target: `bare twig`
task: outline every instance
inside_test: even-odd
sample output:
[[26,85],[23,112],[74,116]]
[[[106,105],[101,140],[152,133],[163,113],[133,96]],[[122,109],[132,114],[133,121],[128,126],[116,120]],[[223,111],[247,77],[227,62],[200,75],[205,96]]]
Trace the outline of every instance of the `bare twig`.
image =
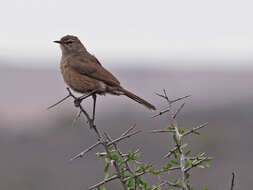
[[[128,190],[126,183],[124,180],[124,178],[121,174],[119,164],[113,160],[113,162],[112,163],[116,171],[117,175],[119,178],[124,189],[127,190]],[[104,133],[105,137],[110,141],[107,143],[105,143],[103,144],[105,149],[108,155],[110,153],[109,148],[110,145],[108,144],[111,143],[114,145],[115,148],[115,143],[112,143],[111,139],[107,133],[105,131]]]
[[165,169],[162,171],[160,172],[162,173],[166,173],[164,172],[171,171],[180,170],[182,168],[180,166],[176,166],[174,167],[170,167],[172,168]]
[[126,135],[136,127],[136,124],[134,124],[134,125],[121,134],[121,137]]
[[205,157],[201,159],[190,166],[184,170],[185,173],[192,169],[193,168],[199,165],[206,160],[210,158],[209,157]]
[[139,131],[136,131],[124,136],[120,136],[120,137],[108,143],[107,146],[109,146],[124,139],[127,138],[131,137],[132,136],[141,132],[141,130],[137,130]]
[[79,110],[72,122],[72,125],[70,126],[74,126],[76,122],[80,116],[82,112],[83,111]]
[[151,133],[173,133],[176,131],[174,130],[168,130],[160,129],[158,130],[152,130]]
[[78,158],[83,157],[90,151],[102,143],[99,141],[98,142],[94,144],[80,153],[75,156],[69,160],[72,161]]
[[[134,150],[134,154],[138,154],[136,153],[140,152],[140,148],[137,148],[135,152]],[[122,157],[125,157],[129,155],[129,153],[125,154],[122,154]]]
[[183,99],[190,97],[190,95],[184,96],[173,100],[169,100],[169,99],[165,90],[163,88],[163,91],[164,95],[158,93],[154,93],[160,97],[164,98],[165,100],[170,102],[170,104],[172,104]]
[[[161,186],[168,185],[170,187],[176,187],[180,188],[181,186],[178,184],[173,183],[173,182],[168,181],[164,181],[160,183],[160,187],[163,187]],[[157,190],[159,187],[159,186],[156,187],[151,190]]]
[[169,151],[166,155],[163,156],[163,158],[167,158],[171,156],[178,148],[177,146],[175,147]]
[[[139,173],[136,173],[135,177],[138,177],[143,175],[148,172],[148,169],[152,167],[152,165],[148,165],[150,166],[145,170]],[[128,180],[132,178],[130,177],[128,177],[124,179],[124,182],[128,181]]]
[[235,181],[234,183],[235,179],[235,172],[232,172],[232,175],[231,186],[230,190],[233,190],[234,189]]
[[[201,160],[205,158],[206,157],[187,157],[184,159],[195,160]],[[213,157],[208,157],[208,159],[213,159]]]
[[189,186],[187,185],[185,167],[185,157],[182,147],[181,149],[182,139],[182,134],[180,134],[178,125],[176,119],[176,117],[180,111],[181,111],[185,104],[185,103],[182,104],[176,112],[175,114],[173,113],[172,108],[172,104],[178,101],[189,97],[190,96],[186,96],[172,100],[169,99],[165,90],[163,90],[164,95],[158,94],[157,95],[165,99],[168,103],[168,114],[170,121],[171,121],[174,128],[174,130],[173,132],[175,136],[175,140],[174,142],[176,145],[176,147],[169,152],[169,153],[164,156],[167,157],[168,157],[178,150],[179,153],[180,165],[179,169],[181,170],[182,182],[183,190],[189,190]]
[[161,94],[157,93],[155,93],[156,95],[163,98],[167,100],[167,97]]
[[186,103],[183,103],[176,112],[173,116],[173,119],[175,119],[179,113],[183,108],[185,104]]
[[[160,183],[161,184],[152,190],[155,190],[162,186],[167,185],[173,187],[177,187],[183,190],[190,190],[191,186],[190,188],[189,180],[187,180],[187,172],[191,169],[197,166],[201,165],[202,162],[206,161],[211,158],[209,157],[198,156],[196,157],[186,157],[184,150],[185,145],[183,142],[183,137],[196,132],[198,130],[208,125],[207,124],[207,123],[201,125],[183,133],[181,131],[179,127],[176,119],[179,114],[184,107],[185,103],[181,104],[179,108],[174,112],[172,108],[172,104],[179,101],[184,99],[190,97],[189,95],[174,99],[174,100],[169,99],[169,98],[165,90],[163,90],[163,94],[160,94],[156,93],[158,96],[166,100],[168,104],[168,107],[164,110],[161,111],[152,117],[156,117],[165,113],[167,113],[169,118],[170,126],[172,126],[172,128],[168,128],[168,130],[153,130],[150,132],[155,133],[173,133],[174,144],[174,148],[173,148],[162,158],[167,158],[174,154],[175,154],[175,158],[179,161],[179,166],[170,167],[168,168],[164,167],[159,171],[162,173],[173,170],[180,170],[181,175],[180,184],[174,183],[168,181],[164,181]],[[192,161],[190,166],[185,166],[188,165],[187,159],[192,160]]]
[[[119,149],[116,143],[113,143],[113,145],[115,149],[116,151],[117,149],[117,151],[122,158],[124,157],[123,154]],[[124,163],[126,167],[126,168],[129,172],[133,173],[132,169],[131,168],[128,163],[128,161],[125,161]],[[110,138],[109,134],[105,133],[106,136],[111,143],[113,141],[111,137]]]
[[56,103],[48,107],[47,110],[48,110],[56,106],[64,101],[70,97],[70,95],[68,95]]
[[183,99],[185,99],[191,96],[189,95],[185,96],[184,96],[170,101],[171,105],[172,104]]
[[[97,147],[98,145],[102,144],[105,150],[105,152],[100,154],[100,155],[105,156],[110,154],[111,153],[110,146],[113,145],[115,149],[118,153],[121,158],[126,160],[123,162],[119,163],[111,158],[111,163],[112,163],[116,171],[116,175],[115,175],[100,182],[90,187],[89,186],[89,190],[93,189],[98,188],[108,182],[117,179],[119,179],[124,189],[124,190],[128,190],[126,183],[130,178],[123,178],[125,177],[121,174],[121,170],[120,168],[121,164],[125,165],[124,171],[128,170],[129,174],[134,174],[128,162],[130,158],[125,158],[130,154],[123,154],[118,147],[117,143],[118,143],[123,140],[141,132],[140,130],[136,131],[132,131],[135,127],[135,125],[131,127],[121,134],[121,136],[113,140],[106,132],[102,133],[99,131],[94,123],[95,114],[93,106],[93,117],[91,118],[90,116],[81,104],[82,99],[84,99],[90,96],[95,92],[90,93],[79,98],[78,98],[71,92],[70,88],[66,88],[69,94],[64,98],[48,108],[49,109],[59,104],[71,96],[74,100],[75,107],[79,108],[79,111],[75,117],[72,123],[73,123],[79,118],[82,113],[86,119],[88,124],[90,128],[94,130],[98,138],[98,141],[94,144],[83,151],[72,158],[69,160],[71,161],[84,156],[93,149]],[[146,170],[136,174],[136,176],[135,181],[137,177],[142,175],[146,173]],[[138,149],[134,152],[136,153],[140,150]],[[137,185],[137,183],[134,184]]]
[[115,175],[102,181],[94,185],[89,187],[88,190],[91,190],[99,187],[105,184],[106,183],[107,183],[111,181],[119,178],[119,176]]
[[202,128],[207,126],[208,124],[209,123],[206,123],[202,124],[200,126],[196,127],[189,131],[184,133],[184,134],[181,135],[184,136],[185,136],[195,132],[196,131]]
[[151,117],[154,118],[161,115],[170,111],[170,109],[168,108],[164,110],[163,110],[156,114]]
[[185,190],[189,190],[189,188],[187,184],[186,178],[185,165],[185,156],[183,151],[181,147],[181,146],[177,143],[181,141],[182,144],[182,136],[179,132],[177,124],[177,122],[173,117],[173,121],[175,129],[176,139],[177,137],[176,142],[180,156],[180,165],[181,169],[182,181],[183,189]]

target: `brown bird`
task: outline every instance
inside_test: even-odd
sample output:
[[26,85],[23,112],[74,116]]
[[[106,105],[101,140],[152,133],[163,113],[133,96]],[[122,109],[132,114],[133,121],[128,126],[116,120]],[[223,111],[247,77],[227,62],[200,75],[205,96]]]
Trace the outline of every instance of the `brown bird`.
[[79,98],[79,103],[85,98],[92,95],[94,100],[93,117],[95,113],[96,93],[102,95],[108,93],[114,95],[125,95],[135,101],[143,105],[152,110],[156,109],[154,106],[121,86],[119,80],[103,67],[96,57],[89,53],[79,39],[75,36],[70,35],[66,35],[58,41],[54,41],[55,43],[59,43],[62,51],[62,55],[60,67],[64,80],[70,88],[77,92],[81,93],[88,94]]

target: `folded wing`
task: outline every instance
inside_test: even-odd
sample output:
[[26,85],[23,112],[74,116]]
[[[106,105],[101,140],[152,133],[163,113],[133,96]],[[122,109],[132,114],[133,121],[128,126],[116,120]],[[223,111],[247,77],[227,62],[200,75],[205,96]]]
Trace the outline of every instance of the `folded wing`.
[[[76,55],[75,58],[68,61],[69,62],[69,66],[73,68],[74,70],[83,75],[85,75],[97,80],[102,81],[106,84],[112,86],[120,86],[120,82],[117,80],[118,79],[111,74],[113,73],[111,73],[103,67],[99,61],[92,55],[86,56]],[[71,61],[71,60],[75,60],[76,61]]]

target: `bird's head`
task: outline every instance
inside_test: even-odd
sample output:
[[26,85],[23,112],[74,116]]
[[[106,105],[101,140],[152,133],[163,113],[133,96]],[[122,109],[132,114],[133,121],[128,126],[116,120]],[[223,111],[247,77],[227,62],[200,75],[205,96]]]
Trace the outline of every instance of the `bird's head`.
[[63,54],[65,54],[81,52],[85,50],[86,50],[82,43],[81,42],[78,38],[78,37],[71,35],[67,35],[63,37],[60,40],[56,41],[53,42],[58,43],[59,43]]

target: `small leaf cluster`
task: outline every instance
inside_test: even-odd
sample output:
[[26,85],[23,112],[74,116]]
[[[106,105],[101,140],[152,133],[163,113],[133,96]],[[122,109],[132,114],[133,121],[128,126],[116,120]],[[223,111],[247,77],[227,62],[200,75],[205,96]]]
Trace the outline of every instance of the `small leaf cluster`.
[[[134,190],[138,188],[138,189],[143,190],[150,190],[152,189],[148,186],[147,182],[142,179],[142,175],[143,175],[148,172],[151,167],[151,165],[150,164],[146,164],[139,161],[141,154],[137,152],[128,151],[126,154],[120,153],[113,145],[108,148],[108,151],[105,153],[97,153],[98,158],[101,159],[103,156],[105,161],[104,173],[105,171],[105,176],[104,181],[106,181],[110,176],[110,172],[109,171],[110,167],[114,165],[114,166],[118,167],[119,171],[119,174],[115,173],[114,172],[111,176],[118,176],[125,184],[129,190]],[[103,185],[99,188],[104,190],[106,189]]]
[[[167,173],[167,179],[171,182],[166,184],[168,185],[166,186],[168,190],[180,189],[184,190],[185,188],[183,185],[182,180],[182,176],[181,176],[176,179],[172,180],[171,177],[171,172],[176,171],[180,172],[184,171],[184,173],[185,181],[189,190],[194,190],[194,186],[190,186],[190,174],[191,176],[190,170],[195,167],[202,168],[206,168],[210,167],[210,161],[212,161],[212,158],[208,157],[205,152],[201,152],[199,153],[193,157],[190,157],[191,151],[192,153],[191,149],[187,148],[188,144],[187,143],[183,143],[183,138],[185,134],[192,134],[199,135],[201,134],[197,131],[180,128],[175,129],[175,128],[172,124],[165,127],[168,132],[172,132],[173,147],[171,148],[168,144],[167,147],[168,152],[165,157],[167,157],[167,161],[160,169],[151,171],[153,172],[151,173],[160,177],[160,174],[165,173]],[[181,164],[180,159],[181,159],[184,158],[184,164],[183,166],[179,165]],[[161,183],[156,186],[156,189],[160,189],[162,188],[158,185],[161,185]],[[204,186],[204,190],[208,190],[207,186]],[[178,130],[179,136],[176,134],[176,130]]]

